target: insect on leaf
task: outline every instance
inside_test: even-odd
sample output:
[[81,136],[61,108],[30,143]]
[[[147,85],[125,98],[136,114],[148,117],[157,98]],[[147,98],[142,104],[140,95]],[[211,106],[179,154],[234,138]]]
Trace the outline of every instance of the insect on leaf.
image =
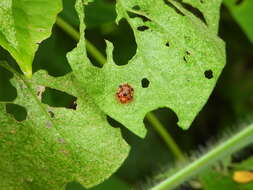
[[[146,131],[143,122],[145,115],[149,112],[158,108],[165,107],[172,109],[178,116],[178,125],[184,129],[188,129],[195,117],[205,104],[212,91],[221,72],[225,64],[225,48],[224,43],[217,35],[217,30],[221,0],[203,1],[188,0],[184,1],[168,0],[117,0],[116,8],[117,12],[117,22],[124,19],[128,22],[133,30],[137,46],[137,51],[133,58],[129,61],[127,65],[118,66],[114,62],[112,53],[114,48],[110,42],[107,42],[107,62],[102,68],[98,68],[92,65],[85,52],[85,48],[84,31],[85,29],[83,9],[83,3],[87,3],[87,1],[77,0],[77,6],[81,23],[80,31],[81,37],[77,48],[68,54],[68,59],[75,74],[85,90],[92,99],[96,105],[111,117],[120,122],[133,132],[141,137],[145,136]],[[127,84],[131,86],[134,92],[132,100],[127,103],[122,104],[117,99],[116,94],[121,84]],[[143,87],[142,80],[148,81],[149,86]]]

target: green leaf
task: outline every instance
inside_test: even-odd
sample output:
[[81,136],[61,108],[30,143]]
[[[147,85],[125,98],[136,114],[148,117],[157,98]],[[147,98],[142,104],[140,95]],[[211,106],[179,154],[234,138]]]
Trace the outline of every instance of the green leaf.
[[202,185],[202,189],[205,190],[212,190],[216,189],[221,190],[237,190],[237,186],[235,182],[233,182],[232,177],[219,172],[214,170],[215,169],[211,169],[207,170],[200,175],[200,180]]
[[224,3],[231,13],[235,20],[236,20],[251,42],[253,43],[253,18],[252,20],[253,14],[252,10],[253,8],[253,1],[251,0],[224,0]]
[[[100,183],[111,175],[122,163],[128,154],[129,147],[123,139],[119,129],[111,127],[106,120],[106,115],[86,96],[86,92],[82,89],[72,73],[64,76],[55,78],[42,71],[35,73],[31,81],[13,71],[15,73],[11,81],[12,84],[17,90],[18,97],[11,103],[23,106],[27,112],[26,121],[18,122],[10,115],[6,113],[6,103],[0,102],[0,187],[5,190],[54,189],[54,190],[63,189],[67,182],[77,181],[86,187],[90,187]],[[56,89],[77,97],[77,106],[76,110],[54,107],[41,103],[42,94],[46,87]],[[5,62],[2,66],[10,70]]]
[[[231,163],[223,168],[224,169],[211,168],[207,169],[204,171],[199,175],[199,179],[202,185],[202,189],[205,190],[212,190],[216,189],[223,190],[251,190],[253,187],[253,182],[242,184],[244,183],[238,183],[233,180],[233,174],[235,171],[242,170],[247,171],[252,170],[253,164],[253,159],[251,156],[250,158],[238,164],[235,164],[231,165]],[[230,169],[226,168],[230,166]]]
[[[111,43],[107,41],[107,62],[102,68],[98,68],[92,65],[86,54],[84,36],[85,24],[81,22],[80,32],[82,36],[77,47],[67,56],[73,70],[78,79],[88,94],[93,100],[106,114],[120,122],[137,135],[143,137],[146,132],[143,122],[146,113],[161,107],[167,107],[173,110],[177,115],[179,120],[178,125],[184,129],[188,129],[190,125],[209,97],[225,64],[225,50],[223,41],[217,35],[217,30],[219,14],[218,15],[221,0],[198,2],[187,0],[183,4],[177,1],[151,0],[147,1],[131,0],[118,0],[116,5],[118,14],[117,23],[122,19],[126,19],[132,28],[134,33],[137,46],[136,55],[129,61],[127,65],[119,66],[114,63],[113,56],[113,47]],[[116,94],[120,84],[127,84],[132,86],[134,90],[134,96],[133,101],[127,104],[122,104],[117,101]],[[186,8],[188,3],[202,11],[202,13],[208,25],[207,25]],[[77,4],[80,20],[84,21],[83,6],[82,2],[87,2],[87,1],[78,0]],[[150,85],[146,88],[142,87],[142,80],[148,80]]]
[[37,51],[39,44],[45,39],[49,37],[51,33],[51,29],[55,21],[57,15],[62,8],[62,4],[61,0],[42,0],[38,1],[34,0],[0,0],[0,45],[8,51],[14,58],[26,76],[31,77],[32,73],[32,64],[34,57],[35,52]]
[[249,158],[248,159],[243,161],[243,162],[240,163],[235,165],[234,168],[237,170],[253,170],[253,156]]

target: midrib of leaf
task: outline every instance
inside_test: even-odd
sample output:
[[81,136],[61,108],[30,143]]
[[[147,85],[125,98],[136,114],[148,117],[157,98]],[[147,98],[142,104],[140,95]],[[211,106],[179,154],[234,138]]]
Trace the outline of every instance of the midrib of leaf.
[[[7,65],[7,64],[0,63],[0,67],[1,66],[15,75],[15,77],[16,77],[20,80],[22,80],[25,84],[30,93],[30,94],[33,98],[36,101],[37,105],[42,113],[42,114],[46,116],[48,120],[49,121],[54,125],[52,126],[57,126],[56,124],[51,118],[48,113],[43,107],[41,103],[35,95],[32,90],[30,85],[28,81],[22,77],[20,75],[17,71],[12,68],[8,66]],[[33,123],[32,121],[28,120],[29,123]],[[46,140],[45,142],[46,142],[48,141],[43,137],[44,140]],[[54,129],[57,131],[58,131],[57,128]],[[59,132],[57,132],[57,133],[61,135]],[[68,143],[65,143],[69,145],[69,141]],[[87,153],[88,151],[84,149]],[[15,122],[14,118],[13,121]],[[72,153],[74,153],[73,150]],[[71,149],[70,146],[69,148]],[[76,155],[76,152],[75,153]]]
[[[57,125],[54,120],[50,117],[47,111],[42,105],[42,103],[40,101],[33,92],[33,91],[28,81],[26,81],[30,79],[26,79],[23,77],[16,71],[10,67],[5,64],[4,64],[0,62],[0,66],[1,66],[7,70],[13,73],[18,79],[23,81],[29,90],[30,93],[34,100],[36,101],[37,105],[40,109],[44,116],[45,115],[47,117],[47,121],[48,119],[54,126],[58,126]],[[97,156],[99,158],[103,158],[103,160],[109,163],[112,162],[105,157],[104,156],[94,152],[92,152],[88,150],[83,147],[82,146],[82,150],[83,150],[88,153],[90,153]],[[79,81],[75,80],[74,75],[73,78],[75,81],[73,84],[75,85],[79,83],[77,82]],[[55,127],[55,129],[57,132],[57,133],[61,135],[61,134],[57,129],[57,127]],[[69,142],[65,144],[73,144],[73,142]],[[79,155],[77,154],[79,153],[75,152],[76,155]],[[78,88],[75,89],[78,91]],[[14,118],[13,121],[15,121]],[[30,119],[29,122],[31,122]],[[71,149],[70,146],[69,149]],[[8,102],[11,103],[13,102]],[[61,137],[63,137],[62,135]],[[99,160],[98,158],[97,160]]]

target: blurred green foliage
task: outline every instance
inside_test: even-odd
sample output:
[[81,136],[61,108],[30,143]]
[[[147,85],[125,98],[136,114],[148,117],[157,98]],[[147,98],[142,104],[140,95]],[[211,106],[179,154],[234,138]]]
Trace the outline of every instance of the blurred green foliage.
[[[176,126],[177,118],[173,112],[167,109],[159,109],[154,112],[164,125],[184,152],[188,154],[195,150],[200,146],[204,146],[211,139],[229,129],[237,123],[243,122],[252,116],[253,112],[253,45],[240,26],[234,19],[227,8],[223,6],[221,12],[221,17],[219,35],[226,43],[227,55],[227,64],[221,76],[215,89],[203,110],[201,111],[188,131],[183,131]],[[166,165],[168,167],[173,167],[173,157],[167,149],[160,137],[155,133],[147,121],[145,121],[148,133],[145,139],[141,139],[134,135],[114,121],[115,126],[121,127],[123,135],[126,140],[132,147],[131,153],[128,158],[116,174],[107,181],[91,190],[107,190],[118,189],[123,190],[141,183],[145,183],[146,179],[158,172]],[[123,22],[118,25],[114,22],[116,15],[114,2],[109,0],[97,0],[93,3],[90,3],[86,8],[86,22],[88,27],[86,33],[86,38],[94,44],[99,50],[105,54],[105,39],[112,41],[115,47],[114,54],[117,63],[127,63],[130,57],[134,55],[136,46],[132,32],[127,23]],[[61,76],[71,71],[65,55],[76,46],[76,42],[62,31],[56,26],[54,26],[52,36],[41,44],[35,58],[34,65],[34,71],[41,69],[45,69],[53,76]],[[16,91],[11,85],[9,81],[12,75],[0,67],[0,100],[5,101],[12,101],[16,96]],[[63,0],[64,9],[60,15],[77,29],[79,21],[74,10],[74,4],[75,0]],[[45,95],[44,101],[51,105],[60,106],[67,106],[72,100],[62,94],[60,99],[54,91],[48,91]],[[0,60],[6,60],[18,69],[15,65],[15,61],[11,57],[6,51],[0,48]],[[67,190],[79,190],[84,189],[75,183],[72,183],[67,186]],[[253,148],[251,147],[243,151],[242,155],[253,155]],[[247,17],[252,21],[253,15],[252,10]],[[9,112],[17,112],[17,109],[10,107]],[[14,114],[19,116],[25,113],[21,112]],[[94,60],[90,57],[94,64],[98,64]],[[239,157],[234,154],[235,161]],[[226,183],[226,179],[222,182]]]

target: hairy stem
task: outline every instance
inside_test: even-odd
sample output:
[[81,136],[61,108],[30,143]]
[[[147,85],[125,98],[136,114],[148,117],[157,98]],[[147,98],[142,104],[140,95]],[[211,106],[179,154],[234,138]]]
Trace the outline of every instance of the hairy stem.
[[[182,152],[173,139],[170,135],[165,128],[156,117],[156,116],[151,113],[148,113],[147,116],[148,121],[152,124],[153,128],[157,131],[166,144],[177,159],[178,160],[183,160],[184,158],[184,156]],[[80,35],[78,31],[72,26],[66,22],[66,21],[59,17],[57,17],[56,24],[64,31],[74,39],[77,41],[79,41],[79,37]],[[87,40],[86,41],[86,47],[88,52],[102,65],[106,63],[106,59],[102,53],[92,44]]]
[[202,169],[206,167],[216,161],[220,159],[224,156],[229,155],[233,153],[239,149],[253,142],[253,125],[252,123],[249,127],[245,128],[224,142],[218,145],[210,151],[195,161],[186,166],[182,169],[175,173],[174,175],[170,176],[165,180],[150,189],[152,190],[168,190],[184,182],[195,174]]

